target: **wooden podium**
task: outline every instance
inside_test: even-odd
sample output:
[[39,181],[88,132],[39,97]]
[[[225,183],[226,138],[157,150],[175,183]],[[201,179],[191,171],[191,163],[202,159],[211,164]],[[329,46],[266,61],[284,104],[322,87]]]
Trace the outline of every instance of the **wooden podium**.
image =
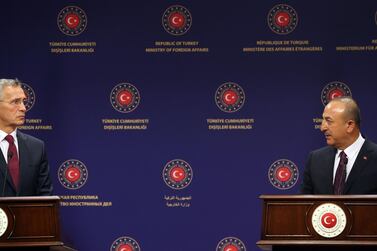
[[14,250],[15,248],[23,250],[32,250],[36,249],[41,250],[49,250],[49,247],[57,246],[55,247],[63,246],[63,244],[60,240],[60,234],[59,215],[58,211],[60,198],[56,196],[44,196],[42,197],[0,197],[0,249]]
[[259,197],[263,200],[263,212],[261,238],[256,244],[263,250],[333,250],[377,250],[377,195],[343,195],[339,196],[329,195],[263,195]]

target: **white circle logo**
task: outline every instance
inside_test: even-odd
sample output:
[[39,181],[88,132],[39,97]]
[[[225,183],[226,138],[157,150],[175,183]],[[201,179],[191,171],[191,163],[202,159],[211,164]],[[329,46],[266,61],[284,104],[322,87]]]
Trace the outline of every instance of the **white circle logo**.
[[332,238],[336,237],[342,233],[346,226],[347,221],[345,213],[341,207],[335,204],[331,203],[325,203],[320,205],[314,210],[311,221],[314,229],[320,236],[328,238]]
[[5,212],[1,207],[0,210],[0,237],[3,236],[3,235],[6,231],[8,227],[8,217]]

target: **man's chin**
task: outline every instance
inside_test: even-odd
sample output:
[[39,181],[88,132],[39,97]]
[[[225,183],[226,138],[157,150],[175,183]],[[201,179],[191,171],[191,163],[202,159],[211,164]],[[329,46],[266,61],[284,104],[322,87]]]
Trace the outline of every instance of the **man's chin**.
[[20,126],[24,125],[25,121],[25,119],[21,120],[20,120],[16,122],[16,126]]
[[330,139],[326,139],[326,141],[327,145],[332,146],[334,146],[334,141],[333,141]]

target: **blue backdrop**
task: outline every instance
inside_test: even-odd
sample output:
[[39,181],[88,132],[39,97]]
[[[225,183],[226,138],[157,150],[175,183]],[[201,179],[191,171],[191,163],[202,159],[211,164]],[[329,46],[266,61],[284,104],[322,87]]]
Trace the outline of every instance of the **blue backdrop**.
[[255,243],[260,237],[261,202],[257,197],[261,194],[294,194],[298,192],[306,157],[309,151],[324,145],[326,141],[318,128],[324,104],[335,95],[351,95],[358,101],[362,111],[362,133],[369,139],[377,141],[376,99],[377,27],[376,20],[377,2],[372,0],[356,1],[239,1],[233,2],[179,1],[7,1],[2,3],[0,47],[0,78],[18,78],[26,84],[30,108],[23,131],[43,139],[47,145],[55,194],[62,196],[61,215],[63,242],[79,250],[159,250],[163,251],[216,250],[258,250]]

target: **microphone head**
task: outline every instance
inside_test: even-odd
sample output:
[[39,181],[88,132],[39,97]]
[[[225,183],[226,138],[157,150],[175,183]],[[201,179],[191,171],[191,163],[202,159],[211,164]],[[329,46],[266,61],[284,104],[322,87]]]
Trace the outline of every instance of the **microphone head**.
[[8,160],[12,158],[13,156],[13,152],[8,152]]

